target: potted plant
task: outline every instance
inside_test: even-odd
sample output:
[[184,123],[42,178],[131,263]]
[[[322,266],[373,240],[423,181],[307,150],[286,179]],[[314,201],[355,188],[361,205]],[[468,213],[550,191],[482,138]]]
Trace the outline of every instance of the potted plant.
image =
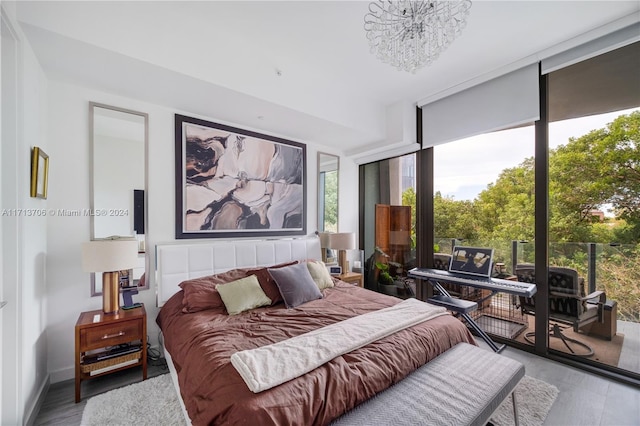
[[375,268],[379,270],[378,277],[378,287],[381,292],[385,294],[392,295],[396,295],[396,287],[394,278],[390,275],[389,270],[389,264],[381,262],[375,262]]

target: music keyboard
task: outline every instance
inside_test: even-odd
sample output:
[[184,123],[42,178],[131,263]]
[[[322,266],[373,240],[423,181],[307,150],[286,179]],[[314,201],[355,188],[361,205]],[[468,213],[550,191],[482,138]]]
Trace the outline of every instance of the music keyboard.
[[496,292],[500,292],[527,297],[532,297],[537,291],[536,284],[493,278],[476,277],[460,274],[456,274],[446,271],[435,269],[415,268],[408,271],[408,275],[413,278],[441,281],[477,288],[490,290]]

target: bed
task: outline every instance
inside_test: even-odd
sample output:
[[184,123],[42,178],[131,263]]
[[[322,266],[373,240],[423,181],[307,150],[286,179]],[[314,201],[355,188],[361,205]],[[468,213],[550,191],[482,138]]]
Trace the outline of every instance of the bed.
[[156,254],[159,313],[157,321],[162,331],[164,347],[174,382],[179,391],[190,422],[195,425],[218,424],[325,425],[396,382],[460,342],[476,344],[465,325],[450,315],[442,315],[408,328],[339,356],[304,375],[256,394],[250,390],[230,361],[234,353],[285,341],[323,327],[398,304],[400,300],[333,279],[333,286],[321,290],[322,298],[312,300],[290,309],[281,303],[251,309],[237,315],[229,315],[224,306],[216,302],[210,305],[194,303],[193,290],[186,290],[195,282],[199,290],[226,280],[265,272],[267,267],[320,258],[320,246],[317,237],[290,240],[250,241],[158,245]]

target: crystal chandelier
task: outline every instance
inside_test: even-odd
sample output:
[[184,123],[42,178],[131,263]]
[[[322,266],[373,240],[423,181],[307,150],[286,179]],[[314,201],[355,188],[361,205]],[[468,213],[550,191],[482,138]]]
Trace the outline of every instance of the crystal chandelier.
[[440,53],[446,49],[461,32],[466,25],[466,20],[471,4],[471,0],[453,1],[400,1],[380,0],[369,4],[369,11],[364,18],[364,27],[371,51],[382,61],[395,67],[399,70],[404,70],[412,73],[437,59]]

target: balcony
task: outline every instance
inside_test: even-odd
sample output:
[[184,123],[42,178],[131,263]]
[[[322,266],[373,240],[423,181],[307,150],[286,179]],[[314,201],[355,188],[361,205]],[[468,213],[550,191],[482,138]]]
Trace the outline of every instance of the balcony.
[[[551,243],[549,247],[549,265],[576,270],[583,283],[585,295],[599,290],[605,293],[607,301],[602,311],[603,318],[574,331],[572,327],[559,323],[564,335],[593,349],[594,354],[583,358],[640,374],[640,248],[629,245],[582,243]],[[527,334],[535,330],[535,317],[522,309],[522,301],[517,297],[500,293],[487,298],[487,291],[467,288],[462,292],[458,292],[458,297],[479,301],[479,308],[474,314],[476,322],[488,333],[494,336],[530,345],[531,341],[526,339]],[[462,241],[448,238],[435,240],[435,248],[439,254],[450,254],[453,245],[459,245],[494,248],[494,263],[504,264],[505,274],[516,280],[514,266],[534,262],[534,243],[524,241]],[[550,347],[561,352],[588,355],[581,345],[569,347],[560,339],[550,337]],[[412,256],[405,256],[405,264],[400,270],[406,270],[412,267]],[[400,276],[402,282],[409,280]]]

